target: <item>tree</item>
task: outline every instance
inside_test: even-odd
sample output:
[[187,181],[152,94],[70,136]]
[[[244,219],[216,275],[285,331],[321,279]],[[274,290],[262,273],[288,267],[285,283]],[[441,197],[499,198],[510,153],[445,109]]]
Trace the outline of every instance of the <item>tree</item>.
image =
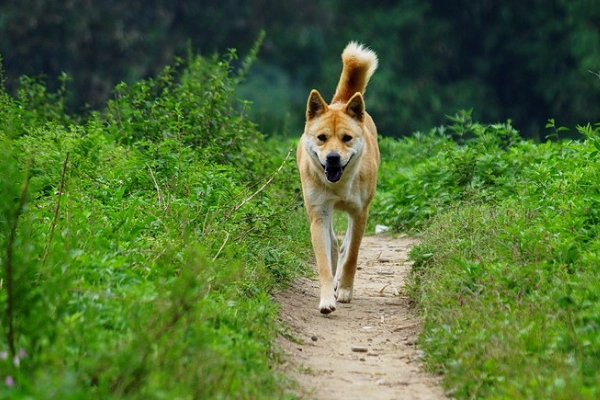
[[373,78],[366,96],[367,105],[383,135],[400,136],[441,124],[460,109],[473,109],[473,117],[484,122],[511,121],[525,135],[544,138],[543,128],[549,117],[566,126],[596,121],[600,95],[600,84],[592,72],[600,71],[600,10],[593,0],[508,0],[504,1],[384,0],[363,1],[319,0],[313,2],[265,0],[147,0],[70,0],[25,0],[0,6],[0,53],[3,57],[8,88],[15,91],[19,75],[47,75],[50,90],[60,84],[56,78],[64,71],[72,78],[70,106],[78,111],[86,104],[93,108],[102,107],[117,82],[131,82],[154,75],[177,56],[184,55],[188,49],[205,54],[236,48],[241,55],[248,52],[262,29],[266,37],[250,80],[240,93],[254,101],[265,130],[281,131],[284,119],[290,132],[300,133],[307,94],[312,87],[332,95],[341,68],[340,53],[349,40],[357,40],[373,48],[380,56],[380,68]]

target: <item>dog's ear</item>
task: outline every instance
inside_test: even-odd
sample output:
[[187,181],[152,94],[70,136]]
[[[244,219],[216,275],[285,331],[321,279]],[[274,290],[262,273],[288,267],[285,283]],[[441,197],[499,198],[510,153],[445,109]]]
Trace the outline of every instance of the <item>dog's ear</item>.
[[328,110],[328,106],[321,96],[318,91],[313,89],[310,94],[307,102],[306,119],[307,121],[317,117],[324,113]]
[[355,119],[360,122],[363,122],[365,111],[365,104],[362,95],[357,91],[350,99],[346,104],[344,111],[351,117]]

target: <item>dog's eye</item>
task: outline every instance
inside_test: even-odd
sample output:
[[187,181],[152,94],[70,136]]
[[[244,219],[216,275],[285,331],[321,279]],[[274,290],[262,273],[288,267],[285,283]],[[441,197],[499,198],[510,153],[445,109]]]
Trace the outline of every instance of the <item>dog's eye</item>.
[[352,140],[353,139],[352,136],[345,134],[342,138],[343,142],[348,142]]
[[327,138],[326,135],[322,134],[318,136],[317,135],[317,139],[323,142],[325,142]]

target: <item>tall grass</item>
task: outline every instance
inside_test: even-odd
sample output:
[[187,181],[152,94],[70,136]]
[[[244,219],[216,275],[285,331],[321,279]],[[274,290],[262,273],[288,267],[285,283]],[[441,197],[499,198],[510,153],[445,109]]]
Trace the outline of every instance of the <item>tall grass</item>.
[[[393,179],[382,184],[386,191],[380,199],[379,215],[396,222],[397,228],[416,227],[421,229],[422,243],[411,252],[414,264],[408,289],[425,316],[425,329],[420,341],[432,369],[444,374],[444,384],[451,396],[459,398],[530,399],[594,399],[600,397],[600,274],[597,267],[600,260],[600,216],[597,205],[600,200],[600,125],[577,127],[584,139],[580,141],[552,141],[536,144],[520,140],[509,125],[483,125],[471,122],[467,113],[454,118],[451,125],[423,136],[391,144],[391,148],[413,150],[396,154],[396,160],[408,159],[399,167],[383,166]],[[411,199],[396,202],[397,208],[392,208],[394,196],[401,198],[403,193]],[[434,149],[425,157],[424,146]]]
[[272,342],[279,329],[271,291],[302,272],[309,245],[297,191],[293,161],[287,156],[289,144],[268,143],[244,115],[244,106],[232,96],[240,76],[231,68],[234,52],[222,59],[193,56],[166,70],[156,78],[118,87],[106,110],[80,119],[64,115],[59,94],[47,93],[40,82],[24,78],[19,97],[12,98],[0,90],[0,278],[0,398],[120,399],[201,398],[284,398],[287,381],[272,368],[277,358]]

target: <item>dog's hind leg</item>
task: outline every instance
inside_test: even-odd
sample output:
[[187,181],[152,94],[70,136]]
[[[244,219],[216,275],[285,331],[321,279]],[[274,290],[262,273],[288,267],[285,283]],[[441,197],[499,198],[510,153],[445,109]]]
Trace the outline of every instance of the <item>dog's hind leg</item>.
[[334,277],[334,283],[336,291],[342,274],[344,264],[347,257],[348,252],[347,252],[349,245],[352,231],[353,223],[352,218],[348,215],[347,229],[342,243],[339,249],[339,251],[335,266],[336,266]]
[[338,301],[345,303],[352,301],[353,291],[353,286],[357,265],[359,249],[366,226],[367,216],[367,212],[362,212],[354,216],[350,215],[348,229],[342,246],[341,265],[336,274],[337,289],[336,292]]
[[[333,221],[331,221],[329,233],[330,234],[331,252],[331,259],[332,275],[337,277],[337,272],[340,268],[340,263],[339,259],[341,258],[341,254],[338,249],[338,243],[333,227]],[[334,279],[334,286],[337,281],[337,279]]]

